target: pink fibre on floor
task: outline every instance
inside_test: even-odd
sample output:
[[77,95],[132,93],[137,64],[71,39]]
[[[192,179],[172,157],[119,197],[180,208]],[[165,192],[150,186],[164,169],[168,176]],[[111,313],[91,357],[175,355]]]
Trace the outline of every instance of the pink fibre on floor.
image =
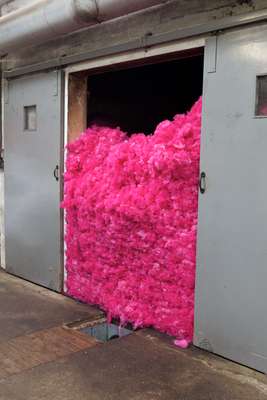
[[75,141],[68,146],[65,180],[65,195],[63,206],[66,210],[67,230],[66,234],[67,278],[67,293],[75,298],[87,303],[96,304],[108,312],[109,317],[119,318],[122,324],[130,321],[136,327],[153,327],[176,337],[180,344],[184,345],[192,340],[193,330],[196,241],[201,115],[201,98],[186,115],[176,115],[172,121],[165,121],[159,124],[153,135],[136,134],[129,137],[122,130],[95,126],[90,128]]
[[188,347],[190,343],[188,340],[184,339],[178,340],[179,339],[175,340],[174,339],[174,344],[178,347],[185,349],[188,348]]

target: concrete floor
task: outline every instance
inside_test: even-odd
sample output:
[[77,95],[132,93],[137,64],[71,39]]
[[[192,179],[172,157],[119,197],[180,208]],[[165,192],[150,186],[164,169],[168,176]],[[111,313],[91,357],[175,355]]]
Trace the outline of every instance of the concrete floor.
[[67,323],[101,317],[101,313],[92,307],[77,303],[67,298],[0,272],[0,400],[7,400],[119,400],[155,400],[159,399],[174,400],[258,400],[267,399],[267,379],[264,375],[194,348],[180,350],[173,345],[171,338],[151,330],[141,330],[129,336],[101,344],[81,332],[61,326]]

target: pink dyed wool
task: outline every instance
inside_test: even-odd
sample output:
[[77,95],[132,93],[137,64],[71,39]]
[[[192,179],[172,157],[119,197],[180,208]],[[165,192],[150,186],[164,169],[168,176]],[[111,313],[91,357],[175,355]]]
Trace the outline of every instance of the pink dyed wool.
[[65,177],[65,197],[63,206],[66,210],[67,231],[66,235],[67,251],[67,290],[68,294],[84,302],[98,305],[108,312],[109,317],[118,317],[122,323],[131,322],[136,327],[152,326],[181,340],[191,340],[193,332],[194,296],[196,239],[201,113],[201,98],[186,115],[176,115],[172,121],[165,121],[159,124],[153,135],[136,134],[129,137],[119,129],[96,127],[90,128],[75,141],[68,145],[67,170]]

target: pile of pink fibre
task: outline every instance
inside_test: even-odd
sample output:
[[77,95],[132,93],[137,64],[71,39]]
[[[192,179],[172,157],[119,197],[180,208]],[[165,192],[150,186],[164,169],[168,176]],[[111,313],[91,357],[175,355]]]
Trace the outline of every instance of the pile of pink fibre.
[[66,232],[67,256],[67,293],[75,298],[87,303],[96,304],[108,312],[109,317],[119,318],[122,324],[130,321],[136,327],[146,327],[150,326],[174,336],[179,340],[192,341],[193,330],[196,238],[201,118],[201,98],[186,115],[176,115],[172,121],[165,121],[159,124],[153,135],[136,134],[129,137],[122,130],[95,126],[90,128],[75,141],[68,145],[67,170],[65,177],[65,197],[63,206],[66,210],[67,234]]

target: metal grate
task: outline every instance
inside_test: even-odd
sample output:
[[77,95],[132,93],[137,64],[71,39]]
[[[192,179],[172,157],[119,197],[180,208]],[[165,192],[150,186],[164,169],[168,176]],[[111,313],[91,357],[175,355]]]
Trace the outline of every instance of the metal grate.
[[102,323],[96,324],[92,326],[82,328],[80,331],[81,332],[85,333],[93,337],[102,342],[106,342],[113,339],[117,339],[126,336],[130,335],[133,331],[129,329],[122,327],[112,323],[110,323],[104,322],[106,323]]

